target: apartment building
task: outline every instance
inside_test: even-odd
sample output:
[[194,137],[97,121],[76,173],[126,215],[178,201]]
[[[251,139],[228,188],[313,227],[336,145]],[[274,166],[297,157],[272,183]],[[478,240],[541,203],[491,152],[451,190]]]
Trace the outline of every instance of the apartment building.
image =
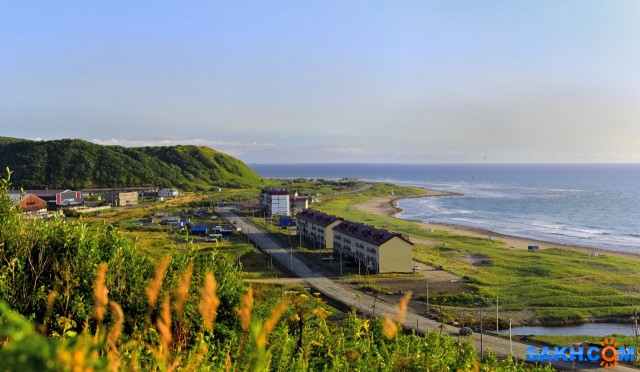
[[341,223],[343,219],[335,216],[326,214],[322,212],[311,209],[306,209],[296,215],[297,222],[296,220],[298,234],[307,241],[311,243],[312,247],[325,249],[328,248],[333,249],[334,235],[333,227]]
[[278,215],[283,216],[291,216],[290,199],[291,194],[289,190],[278,188],[272,188],[270,187],[262,189],[259,197],[262,210],[266,212],[267,216],[274,216]]
[[400,234],[359,223],[345,220],[333,227],[333,246],[336,253],[349,257],[368,267],[371,271],[380,273],[403,272],[413,272],[413,244]]

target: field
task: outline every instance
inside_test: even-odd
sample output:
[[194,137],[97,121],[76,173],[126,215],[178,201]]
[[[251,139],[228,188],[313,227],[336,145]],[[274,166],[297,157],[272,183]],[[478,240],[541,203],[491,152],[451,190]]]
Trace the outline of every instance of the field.
[[431,231],[424,229],[415,222],[361,212],[353,207],[373,196],[388,196],[393,189],[395,196],[413,197],[420,194],[421,190],[377,183],[370,191],[357,195],[341,195],[325,198],[314,207],[324,212],[402,233],[415,242],[415,260],[430,265],[443,265],[445,270],[466,280],[468,291],[448,296],[446,300],[451,306],[443,304],[445,309],[455,314],[462,314],[471,309],[495,307],[497,297],[502,312],[524,324],[561,324],[585,322],[597,319],[628,319],[640,305],[640,283],[636,280],[640,269],[640,260],[609,254],[601,254],[597,257],[591,257],[588,251],[554,248],[530,252],[525,250],[508,248],[501,240],[463,236],[439,230]]

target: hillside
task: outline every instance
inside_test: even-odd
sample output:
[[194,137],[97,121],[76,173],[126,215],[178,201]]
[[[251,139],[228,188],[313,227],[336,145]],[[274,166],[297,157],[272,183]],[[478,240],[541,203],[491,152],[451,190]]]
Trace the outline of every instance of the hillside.
[[214,187],[226,187],[237,188],[252,187],[262,182],[262,178],[240,160],[206,147],[186,146],[126,148],[119,146],[104,146],[77,139],[69,139],[46,141],[34,141],[0,137],[0,166],[10,168],[13,172],[11,181],[14,186],[29,189],[56,188],[69,188],[73,189],[86,188],[148,186],[175,187],[185,190],[208,190]]

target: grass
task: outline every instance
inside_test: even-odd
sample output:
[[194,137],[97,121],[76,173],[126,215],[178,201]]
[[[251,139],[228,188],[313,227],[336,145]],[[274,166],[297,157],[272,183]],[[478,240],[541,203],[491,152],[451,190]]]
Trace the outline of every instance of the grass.
[[[389,196],[391,187],[396,196],[413,197],[420,194],[419,190],[377,183],[371,190],[358,195],[341,195],[325,199],[313,207],[322,211],[356,221],[364,221],[378,227],[384,227],[408,236],[415,241],[424,241],[430,244],[416,244],[415,257],[417,261],[432,265],[443,265],[446,270],[457,275],[469,277],[475,290],[480,297],[494,299],[498,296],[500,304],[505,310],[530,311],[535,319],[550,324],[560,324],[585,321],[592,318],[626,318],[640,306],[640,283],[636,280],[640,269],[640,260],[625,258],[609,254],[601,254],[597,257],[590,257],[590,252],[555,248],[533,252],[508,248],[503,241],[463,236],[437,230],[432,233],[414,222],[391,217],[374,215],[357,210],[354,206],[376,196]],[[482,266],[477,266],[470,264],[469,255],[482,255]]]

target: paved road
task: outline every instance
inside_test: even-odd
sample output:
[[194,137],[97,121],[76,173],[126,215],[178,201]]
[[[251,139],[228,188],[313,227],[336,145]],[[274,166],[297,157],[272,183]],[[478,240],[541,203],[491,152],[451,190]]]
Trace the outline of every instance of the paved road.
[[[295,250],[281,246],[271,238],[270,234],[246,220],[227,211],[226,216],[229,221],[241,227],[244,234],[265,253],[270,253],[274,259],[287,268],[295,275],[304,280],[310,286],[324,295],[349,307],[353,307],[362,312],[376,316],[396,318],[399,304],[392,304],[336,282],[298,258]],[[482,338],[482,345],[485,352],[490,349],[500,356],[505,356],[512,354],[522,359],[527,355],[526,350],[529,345],[518,342],[510,342],[506,339],[484,334]],[[416,329],[420,333],[441,329],[441,323],[409,311],[406,315],[404,325]],[[571,362],[555,362],[554,367],[559,370],[573,370],[586,371],[600,369],[599,365],[592,363],[577,363],[576,370]],[[441,331],[457,337],[459,328],[447,325]],[[477,350],[481,351],[481,336],[475,332],[472,338]],[[614,371],[639,371],[634,368],[625,366],[617,366]]]

